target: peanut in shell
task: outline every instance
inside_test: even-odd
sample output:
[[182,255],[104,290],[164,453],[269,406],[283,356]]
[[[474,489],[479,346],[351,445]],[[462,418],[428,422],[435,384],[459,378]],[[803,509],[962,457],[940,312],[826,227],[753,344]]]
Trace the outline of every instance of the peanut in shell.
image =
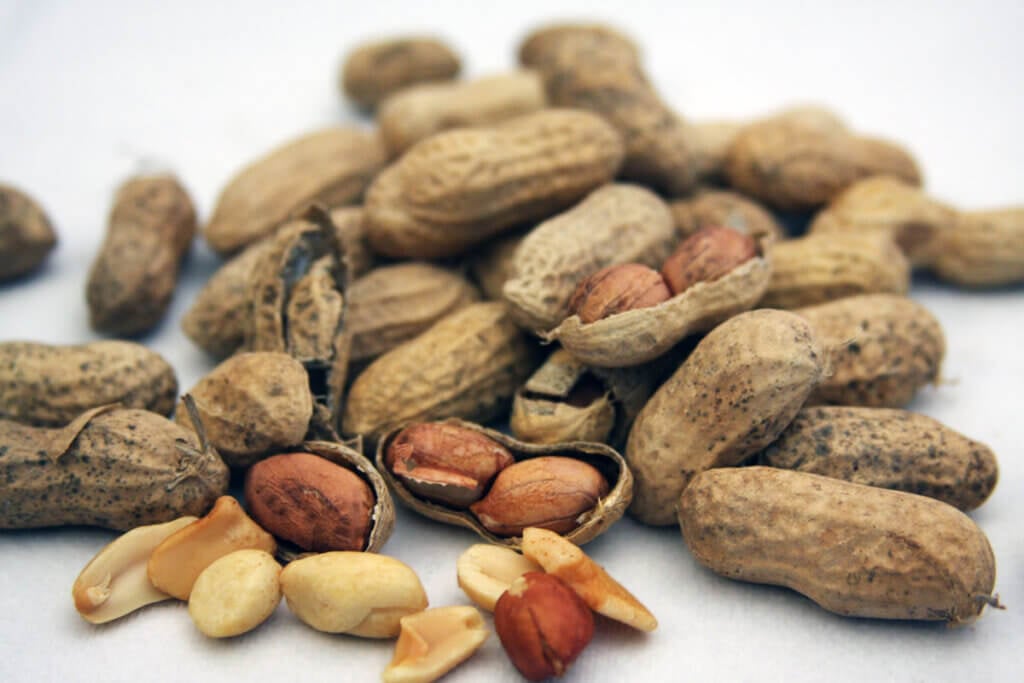
[[339,89],[364,109],[372,109],[389,95],[416,84],[450,80],[457,76],[461,68],[461,62],[454,50],[440,38],[426,36],[401,36],[359,45],[346,56],[339,75]]
[[57,244],[57,235],[50,220],[37,202],[23,192],[9,185],[0,183],[0,282],[19,277],[37,269]]

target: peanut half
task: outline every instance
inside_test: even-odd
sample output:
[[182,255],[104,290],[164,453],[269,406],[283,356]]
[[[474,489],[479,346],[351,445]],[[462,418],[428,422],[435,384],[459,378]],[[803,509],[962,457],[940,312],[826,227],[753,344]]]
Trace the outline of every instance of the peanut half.
[[256,549],[245,549],[232,552],[216,560],[203,570],[194,583],[188,602],[189,614],[198,629],[210,638],[223,638],[236,636],[252,630],[264,622],[275,610],[281,599],[281,591],[279,582],[280,566],[268,552]]
[[106,546],[88,563],[74,582],[72,593],[76,609],[84,620],[97,624],[109,622],[149,604],[172,598],[152,585],[147,575],[146,567],[153,550],[169,536],[195,521],[197,517],[185,516],[169,522],[138,527],[122,535]]
[[489,633],[478,610],[469,606],[451,606],[430,609],[403,617],[400,621],[401,632],[396,643],[393,659],[385,670],[382,677],[384,683],[429,683],[438,679],[467,659],[481,647],[488,637]]
[[489,544],[475,544],[461,554],[456,563],[457,580],[460,587],[473,602],[483,609],[492,612],[497,601],[516,579],[526,573],[541,571],[540,566],[528,558],[507,547]]

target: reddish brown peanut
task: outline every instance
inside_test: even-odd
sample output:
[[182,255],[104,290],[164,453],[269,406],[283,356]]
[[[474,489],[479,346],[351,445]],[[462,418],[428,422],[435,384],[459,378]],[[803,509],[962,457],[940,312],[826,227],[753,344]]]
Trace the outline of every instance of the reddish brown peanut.
[[995,579],[995,559],[986,536],[970,518],[946,503],[916,495],[855,484],[812,474],[759,467],[709,470],[696,477],[679,498],[678,516],[684,540],[699,563],[731,579],[786,586],[805,595],[825,609],[846,616],[898,619],[940,620],[956,624],[973,621],[988,604],[998,604],[992,595]]
[[569,313],[577,315],[583,323],[590,323],[624,311],[654,306],[669,299],[671,294],[662,276],[656,271],[641,264],[630,263],[609,266],[597,272],[579,283],[569,302]]
[[726,227],[715,226],[704,228],[685,240],[667,259],[661,269],[661,274],[672,295],[678,295],[693,285],[702,282],[710,282],[718,279],[757,255],[757,246],[755,240],[750,236]]
[[391,442],[386,452],[385,462],[390,471],[414,493],[424,498],[458,508],[464,508],[480,499],[488,485],[500,471],[514,462],[513,456],[507,449],[481,433],[455,425],[440,423],[422,423],[405,428]]

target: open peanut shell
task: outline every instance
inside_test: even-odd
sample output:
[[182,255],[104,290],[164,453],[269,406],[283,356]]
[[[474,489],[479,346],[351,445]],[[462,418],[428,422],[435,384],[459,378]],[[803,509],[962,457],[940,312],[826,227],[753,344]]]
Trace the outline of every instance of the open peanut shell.
[[[353,472],[370,486],[376,500],[371,513],[371,528],[363,552],[379,552],[393,532],[395,517],[394,504],[385,480],[369,460],[361,452],[361,439],[342,442],[322,441],[306,441],[300,447],[289,449],[285,452],[306,452],[316,455]],[[289,562],[303,556],[311,554],[279,538],[277,557],[283,562]]]
[[[450,419],[442,422],[481,433],[508,449],[517,462],[541,456],[560,456],[580,460],[594,466],[608,482],[609,492],[600,499],[595,507],[580,516],[582,520],[576,528],[562,535],[577,545],[582,545],[597,537],[623,516],[625,510],[632,500],[633,477],[623,457],[608,445],[588,442],[569,442],[557,444],[529,444],[492,429],[459,419]],[[522,536],[500,536],[488,531],[469,510],[461,510],[420,498],[410,491],[385,465],[385,455],[392,441],[408,424],[389,432],[377,443],[376,462],[380,474],[401,501],[419,514],[444,523],[471,529],[490,542],[519,550],[522,542]]]
[[600,367],[622,367],[638,365],[661,356],[686,336],[707,331],[733,316],[754,307],[767,289],[771,275],[771,265],[765,250],[767,236],[759,235],[757,239],[757,255],[718,279],[695,284],[664,302],[651,307],[629,310],[589,323],[583,323],[577,315],[570,316],[555,328],[541,336],[548,341],[558,341],[575,357],[588,364]]

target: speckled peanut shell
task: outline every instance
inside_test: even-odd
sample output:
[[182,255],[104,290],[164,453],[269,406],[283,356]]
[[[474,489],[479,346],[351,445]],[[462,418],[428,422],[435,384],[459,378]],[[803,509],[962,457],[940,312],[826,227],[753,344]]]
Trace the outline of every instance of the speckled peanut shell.
[[346,290],[348,279],[343,249],[328,213],[313,205],[300,217],[283,226],[275,233],[272,244],[253,267],[249,279],[250,314],[246,333],[245,350],[288,353],[306,368],[315,399],[326,407],[334,421],[339,415],[347,372],[351,337],[343,327],[347,305]]
[[637,262],[657,268],[671,252],[676,240],[672,219],[666,204],[651,191],[635,185],[611,184],[597,189],[571,209],[542,223],[527,234],[517,249],[511,269],[513,274],[503,287],[503,296],[515,321],[525,328],[541,335],[554,327],[568,315],[569,301],[579,282],[604,267],[622,263]]
[[[579,526],[562,536],[578,545],[582,545],[594,539],[621,518],[632,498],[633,480],[630,471],[621,455],[611,448],[603,444],[583,442],[572,442],[542,445],[525,443],[500,432],[464,420],[452,419],[445,422],[482,433],[508,449],[517,462],[539,456],[561,456],[584,461],[598,469],[609,484],[609,491],[590,512],[583,515]],[[398,427],[389,431],[381,439],[376,450],[376,463],[379,471],[399,500],[421,515],[442,522],[471,529],[490,542],[519,550],[522,542],[521,536],[499,537],[485,529],[469,510],[458,510],[414,496],[385,466],[384,456],[391,441],[402,428]]]
[[625,456],[635,478],[634,500],[629,513],[643,523],[666,526],[676,522],[675,506],[681,492],[698,473],[711,468],[736,466],[770,444],[795,416],[826,371],[827,359],[822,345],[807,321],[789,312],[766,309],[739,314],[712,330],[646,404],[630,430]]
[[759,305],[763,307],[790,309],[813,305],[860,294],[881,293],[906,294],[910,285],[910,266],[897,245],[885,234],[814,234],[798,239],[782,241],[769,247],[772,271],[771,279]]
[[665,302],[649,307],[629,310],[589,323],[582,322],[578,315],[569,316],[542,337],[549,341],[558,340],[570,353],[588,364],[601,367],[622,367],[638,365],[659,357],[688,335],[706,331],[737,314],[750,309],[759,301],[769,284],[773,266],[762,245],[758,243],[758,255],[735,268],[717,280],[698,282]]
[[51,427],[63,426],[88,409],[115,403],[127,408],[145,409],[162,415],[169,415],[174,407],[178,386],[174,370],[160,354],[139,344],[125,341],[108,340],[79,345],[60,346],[33,342],[0,342],[0,419],[8,419],[36,426]]
[[633,59],[639,61],[641,55],[640,48],[622,33],[611,26],[593,23],[556,23],[534,30],[523,40],[518,51],[519,64],[532,68],[541,68],[552,58],[553,54],[565,39],[574,35],[588,34],[614,42]]
[[519,245],[525,237],[525,233],[512,233],[490,241],[469,254],[467,265],[474,280],[487,300],[503,300],[503,285],[511,278],[514,272],[514,258]]
[[406,36],[377,41],[360,45],[347,55],[339,75],[339,89],[364,109],[372,109],[390,94],[415,84],[450,80],[457,76],[461,67],[460,59],[453,49],[438,38],[427,36]]
[[552,109],[521,116],[493,126],[446,131],[421,142],[379,175],[366,194],[366,231],[374,251],[388,256],[428,259],[456,255],[509,228],[555,214],[614,177],[623,159],[623,148],[617,132],[600,118],[584,111]]
[[961,215],[952,229],[945,233],[936,246],[936,255],[930,266],[939,278],[964,287],[977,288],[1004,286],[1024,282],[1024,208],[1018,207],[999,210],[967,213]]
[[336,127],[310,133],[278,147],[244,167],[222,190],[212,215],[204,230],[204,237],[213,250],[223,255],[233,253],[271,233],[295,212],[314,202],[333,207],[357,202],[386,161],[385,149],[377,134],[353,128]]
[[[355,473],[369,485],[375,497],[375,503],[371,511],[371,527],[364,552],[379,552],[393,532],[395,520],[394,504],[386,481],[370,461],[360,452],[361,444],[354,446],[345,443],[330,441],[307,441],[297,448],[290,449],[286,452],[308,452],[322,457]],[[287,542],[278,542],[277,557],[283,562],[289,562],[305,555],[304,551]]]
[[[535,443],[557,443],[571,441],[607,442],[614,447],[623,445],[633,421],[670,368],[671,363],[668,358],[643,365],[627,368],[603,368],[587,366],[564,349],[556,349],[516,393],[510,418],[510,428],[514,436],[524,441]],[[574,400],[576,392],[584,392],[583,401]]]
[[564,31],[551,39],[543,57],[535,66],[543,75],[548,98],[554,106],[575,108],[592,111],[607,120],[621,135],[626,147],[626,156],[621,177],[650,186],[671,196],[685,195],[695,187],[698,175],[698,160],[691,133],[681,118],[667,106],[651,84],[641,66],[632,43],[617,35],[584,29]]
[[864,234],[876,232],[890,235],[913,265],[926,265],[934,259],[940,236],[953,228],[957,217],[955,210],[929,197],[920,188],[890,176],[874,176],[854,183],[831,201],[828,206],[816,215],[808,230],[813,234]]
[[878,139],[858,136],[834,124],[832,118],[813,115],[789,116],[785,113],[749,125],[737,135],[730,150],[726,166],[727,177],[733,187],[775,208],[789,210],[809,210],[826,203],[856,181],[877,174],[892,175],[914,185],[921,185],[921,176],[915,161],[907,151],[897,145]]
[[14,187],[0,183],[0,281],[11,279],[28,273],[38,268],[57,244],[57,236],[50,220],[36,201]]
[[379,267],[353,282],[348,290],[349,304],[346,320],[346,330],[352,336],[351,360],[355,362],[369,360],[415,337],[448,314],[481,299],[478,290],[458,272],[425,263],[409,262]]
[[162,320],[170,304],[181,263],[189,249],[196,230],[196,213],[192,201],[180,183],[170,175],[132,177],[118,189],[109,218],[106,237],[91,268],[86,286],[86,297],[92,327],[98,331],[120,335],[133,335],[149,330]]
[[[300,444],[306,436],[313,413],[314,401],[304,366],[288,354],[267,352],[237,353],[223,362],[203,378],[189,391],[206,431],[209,441],[230,467],[246,467],[282,449]],[[194,429],[188,413],[181,404],[174,417],[177,423],[189,429]]]
[[766,245],[785,239],[786,235],[782,227],[771,213],[754,200],[738,193],[726,190],[706,190],[699,191],[693,198],[673,201],[669,205],[679,235],[684,239],[707,227],[724,226],[752,236],[760,236]]
[[123,530],[145,525],[166,522],[185,515],[202,516],[228,488],[228,468],[204,439],[154,413],[133,409],[118,409],[107,406],[87,411],[63,428],[43,429],[0,419],[0,501],[0,528],[9,529],[81,524]]
[[829,352],[832,369],[830,376],[824,378],[810,398],[808,402],[855,406],[886,407],[902,407],[909,403],[921,387],[938,381],[946,347],[944,335],[940,323],[927,309],[907,297],[887,294],[855,296],[793,311],[809,321]]
[[990,496],[998,480],[998,466],[995,455],[987,446],[966,437],[930,417],[903,410],[835,406],[831,407],[805,407],[772,445],[760,455],[760,464],[830,477],[860,484],[902,491],[935,498],[965,511],[977,508]]
[[450,314],[416,337],[377,358],[354,381],[347,396],[342,426],[343,433],[351,435],[361,434],[371,442],[401,424],[454,417],[484,422],[507,411],[514,392],[536,366],[535,350],[511,320],[503,302],[474,303]]
[[466,81],[423,84],[404,89],[387,98],[378,111],[377,120],[383,140],[391,156],[395,158],[421,140],[444,130],[469,126],[489,125],[543,109],[547,103],[542,80],[536,72],[524,70]]
[[945,503],[913,494],[870,487],[805,473],[762,467],[711,470],[698,476],[679,499],[679,519],[684,540],[699,563],[730,579],[785,586],[801,593],[825,609],[844,616],[945,621],[955,624],[970,622],[989,604],[997,604],[992,594],[995,581],[995,559],[987,537],[969,517]]
[[732,121],[698,121],[700,122],[684,122],[684,132],[689,141],[692,152],[698,183],[720,185],[725,183],[725,167],[731,147],[735,139],[744,126],[740,123]]

